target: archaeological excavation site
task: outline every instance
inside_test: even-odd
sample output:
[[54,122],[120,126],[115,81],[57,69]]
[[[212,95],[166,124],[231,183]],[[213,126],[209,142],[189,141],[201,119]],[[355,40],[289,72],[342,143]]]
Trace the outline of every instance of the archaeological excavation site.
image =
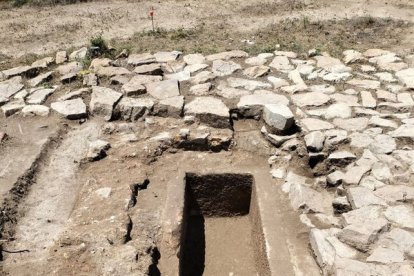
[[0,275],[17,276],[50,275],[249,276],[414,276],[414,3],[409,0],[372,1],[354,0],[261,1],[171,0],[163,2],[115,0],[74,1],[50,0],[13,0],[0,5]]

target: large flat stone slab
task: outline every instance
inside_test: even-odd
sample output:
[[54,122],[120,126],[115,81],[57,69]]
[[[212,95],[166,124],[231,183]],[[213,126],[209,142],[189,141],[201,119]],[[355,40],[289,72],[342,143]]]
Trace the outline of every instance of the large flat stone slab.
[[410,68],[403,70],[399,71],[395,74],[398,78],[407,88],[414,89],[414,68]]
[[153,99],[149,98],[137,98],[125,97],[120,100],[115,109],[116,118],[117,116],[123,120],[130,121],[135,121],[143,117],[151,112],[153,108],[155,103]]
[[88,115],[87,114],[86,105],[85,104],[81,98],[77,98],[75,99],[63,101],[55,102],[51,104],[51,108],[68,119],[74,120],[84,118]]
[[130,65],[138,66],[139,65],[148,64],[156,62],[156,60],[155,56],[149,53],[145,53],[141,54],[133,54],[128,57],[127,63]]
[[172,97],[179,96],[180,94],[179,83],[177,80],[171,79],[172,80],[167,80],[156,82],[147,83],[145,86],[146,86],[147,92],[149,94],[155,98],[160,100]]
[[185,106],[184,111],[185,115],[193,115],[201,121],[199,122],[205,123],[214,127],[221,128],[226,128],[230,127],[230,116],[228,107],[219,99],[212,97],[200,97],[196,98]]
[[325,104],[329,102],[331,98],[327,95],[323,93],[319,92],[308,92],[310,93],[298,94],[292,95],[291,97],[294,104],[300,107],[311,106],[320,106]]
[[241,97],[237,105],[238,110],[241,115],[246,118],[260,116],[262,113],[264,105],[269,104],[276,104],[289,105],[289,100],[285,96],[277,94],[271,93],[261,94],[246,95]]
[[39,105],[44,103],[49,96],[54,93],[57,88],[56,86],[52,88],[50,88],[38,89],[31,93],[30,94],[27,98],[26,101],[28,104],[35,104]]
[[7,99],[15,94],[23,88],[24,86],[22,82],[22,79],[19,75],[8,80],[0,82],[0,96],[5,98]]

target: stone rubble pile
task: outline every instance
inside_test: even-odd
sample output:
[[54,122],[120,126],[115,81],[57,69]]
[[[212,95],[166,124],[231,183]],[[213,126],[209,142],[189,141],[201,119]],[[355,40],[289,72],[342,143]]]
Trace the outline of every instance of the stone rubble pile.
[[[374,48],[363,52],[348,49],[339,60],[326,54],[299,55],[293,52],[277,51],[251,57],[244,51],[231,51],[205,56],[198,54],[184,55],[177,51],[126,55],[115,60],[104,58],[94,59],[85,71],[81,64],[86,53],[84,48],[69,55],[65,52],[58,52],[55,58],[48,57],[27,65],[0,71],[0,108],[5,116],[49,116],[53,112],[71,120],[98,117],[108,121],[118,119],[128,121],[146,120],[153,116],[171,117],[182,120],[191,127],[179,129],[176,133],[162,132],[148,140],[191,148],[198,143],[205,145],[221,144],[223,149],[227,149],[232,138],[232,121],[242,118],[262,119],[262,134],[275,148],[274,155],[269,158],[269,164],[275,167],[270,171],[275,180],[288,195],[292,206],[300,212],[302,221],[310,228],[310,243],[316,260],[324,275],[414,275],[414,115],[414,67],[412,55],[403,57],[389,51]],[[308,160],[308,168],[314,175],[313,179],[293,171],[294,153]],[[103,141],[97,141],[91,148],[87,158],[94,160],[102,158],[108,145]],[[287,160],[283,166],[277,166],[279,160]]]

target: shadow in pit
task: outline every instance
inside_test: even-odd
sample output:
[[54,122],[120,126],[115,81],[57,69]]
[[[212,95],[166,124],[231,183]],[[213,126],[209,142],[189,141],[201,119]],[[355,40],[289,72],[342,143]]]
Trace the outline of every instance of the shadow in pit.
[[151,253],[153,263],[149,266],[149,271],[148,275],[151,276],[159,276],[161,275],[160,271],[157,266],[158,264],[158,262],[161,257],[161,255],[157,247],[156,246],[153,250],[152,255]]
[[198,276],[203,275],[205,264],[205,221],[203,216],[190,216],[187,221],[187,229],[186,238],[183,249],[185,253],[183,254],[182,263],[182,276]]

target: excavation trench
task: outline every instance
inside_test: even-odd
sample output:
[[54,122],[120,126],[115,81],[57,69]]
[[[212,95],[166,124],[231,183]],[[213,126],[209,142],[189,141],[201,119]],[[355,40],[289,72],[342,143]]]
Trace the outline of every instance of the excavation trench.
[[15,234],[12,241],[7,244],[7,249],[28,249],[29,253],[8,255],[3,262],[3,272],[12,275],[31,275],[42,274],[41,270],[47,271],[47,262],[49,251],[55,241],[63,231],[72,211],[81,184],[76,177],[80,158],[85,155],[89,139],[96,139],[100,127],[94,123],[88,123],[69,131],[64,140],[54,149],[47,151],[47,158],[41,159],[37,169],[32,177],[36,181],[30,186],[30,191],[24,199],[19,202],[19,212],[23,214],[15,227]]
[[264,247],[262,238],[258,239],[259,243],[252,239],[256,236],[262,237],[261,223],[253,223],[260,221],[259,214],[255,212],[257,203],[252,193],[254,182],[253,176],[249,174],[215,174],[199,175],[192,173],[187,173],[185,179],[185,196],[183,229],[181,241],[180,275],[216,275],[233,273],[237,275],[255,275],[259,270],[263,274],[268,274],[268,265],[260,268],[257,264],[263,254],[262,250]]
[[273,182],[262,158],[245,152],[239,152],[230,157],[225,153],[213,154],[202,154],[190,156],[185,152],[181,158],[177,154],[173,157],[180,166],[175,176],[171,176],[168,182],[167,197],[163,215],[162,237],[159,245],[161,257],[157,265],[162,275],[291,275],[308,272],[318,275],[319,270],[308,250],[308,233],[280,190]]

